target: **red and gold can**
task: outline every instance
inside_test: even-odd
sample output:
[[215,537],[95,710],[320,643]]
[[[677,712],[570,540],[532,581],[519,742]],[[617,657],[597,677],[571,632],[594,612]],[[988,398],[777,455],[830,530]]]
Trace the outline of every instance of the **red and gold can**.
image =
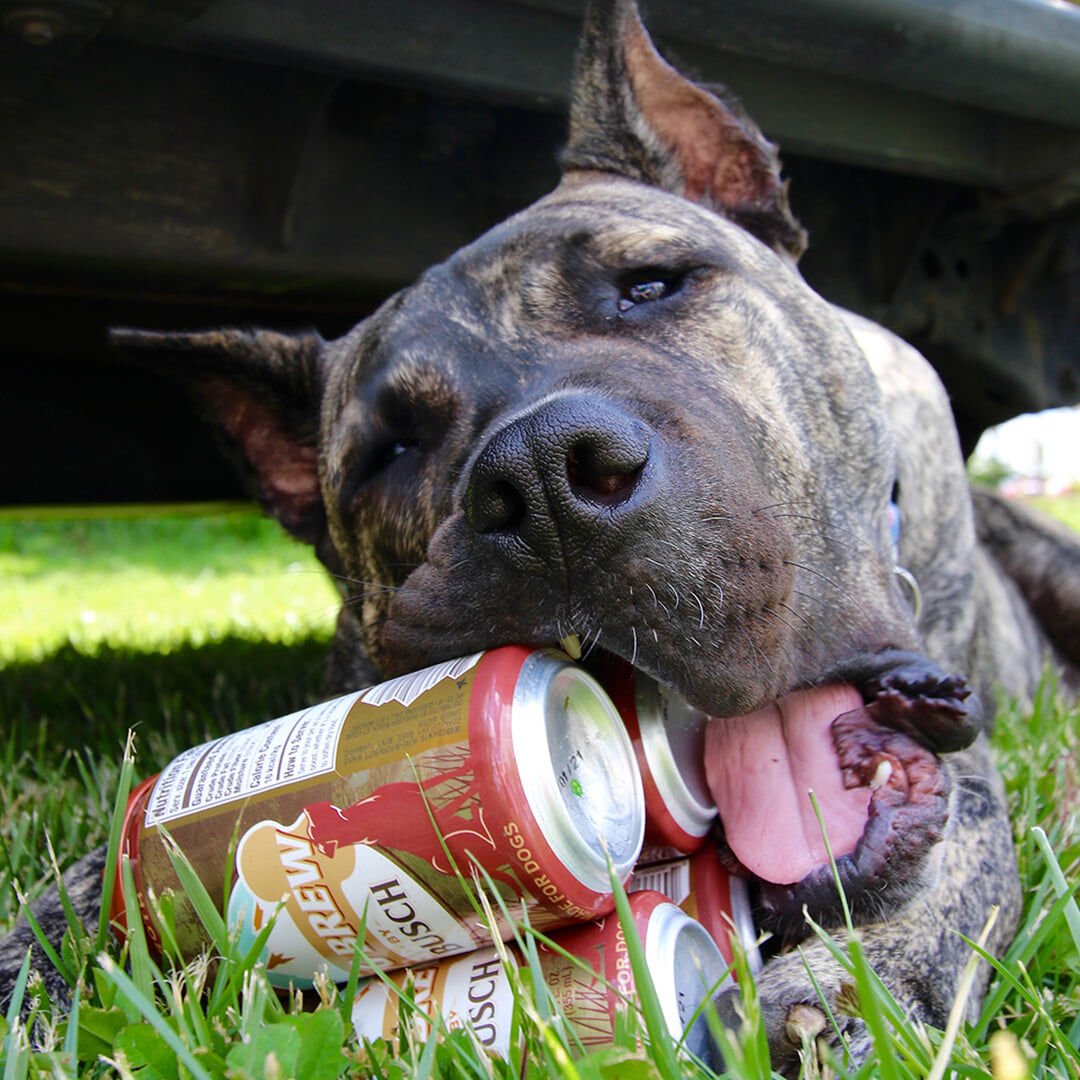
[[757,973],[763,965],[747,880],[727,872],[712,845],[707,845],[690,856],[675,860],[636,867],[627,889],[632,891],[647,890],[660,892],[704,926],[718,946],[726,962],[730,964],[733,958],[732,940],[737,939],[746,955],[751,971]]
[[646,844],[650,860],[690,853],[701,847],[718,813],[705,778],[705,731],[709,718],[648,676],[610,654],[598,654],[589,666],[614,702],[630,734],[643,779],[646,809]]
[[[411,979],[413,1000],[418,1009],[430,1016],[440,1015],[450,1029],[468,1024],[480,1042],[505,1058],[509,1053],[515,1006],[510,981],[498,951],[491,947],[426,968],[392,973],[387,980],[371,979],[362,987],[354,1003],[352,1021],[360,1038],[391,1038],[398,1033],[400,992]],[[708,1044],[707,1026],[702,1018],[694,1019],[703,1000],[722,987],[727,966],[713,939],[704,928],[664,896],[654,892],[637,892],[629,897],[635,929],[643,945],[647,967],[668,1029],[693,1052],[705,1058]],[[552,997],[585,1048],[613,1042],[617,1012],[635,1000],[637,991],[624,928],[613,913],[601,920],[550,933],[549,938],[588,967],[576,964],[560,952],[543,945],[538,950],[540,967]],[[506,950],[511,963],[521,964],[521,956],[513,948]]]
[[[122,850],[130,858],[138,896],[174,888],[178,937],[185,954],[204,945],[202,926],[181,893],[162,831],[185,853],[214,900],[221,905],[228,882],[227,920],[247,946],[274,920],[263,955],[272,983],[306,986],[320,969],[336,981],[347,979],[362,921],[367,971],[419,964],[477,948],[492,938],[456,871],[470,878],[475,859],[506,899],[525,906],[531,924],[544,929],[587,919],[612,909],[608,857],[620,878],[628,878],[641,847],[644,823],[643,791],[629,740],[609,699],[593,678],[561,652],[508,647],[441,664],[188,750],[131,795]],[[142,915],[152,941],[159,934],[145,902]]]

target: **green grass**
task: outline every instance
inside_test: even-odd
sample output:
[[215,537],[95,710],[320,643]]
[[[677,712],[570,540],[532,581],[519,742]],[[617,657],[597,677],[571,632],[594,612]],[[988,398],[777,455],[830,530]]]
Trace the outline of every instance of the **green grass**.
[[336,593],[308,548],[286,537],[278,525],[245,508],[203,517],[48,519],[27,523],[0,517],[0,661],[44,658],[67,642],[84,653],[104,645],[152,651],[184,644],[202,645],[235,636],[280,642],[329,631],[335,611]]
[[1070,494],[1052,497],[1030,497],[1029,502],[1033,505],[1068,525],[1075,530],[1080,531],[1080,491]]
[[[48,881],[43,851],[48,837],[64,865],[108,837],[127,728],[137,732],[136,776],[149,775],[188,744],[287,712],[318,697],[321,659],[330,630],[332,594],[307,553],[252,516],[231,514],[215,520],[44,522],[25,528],[0,520],[0,611],[18,594],[21,616],[0,628],[0,927],[8,925],[17,911],[13,882],[34,892]],[[0,1017],[0,1071],[7,1076],[276,1076],[484,1077],[643,1078],[711,1075],[700,1066],[676,1059],[676,1047],[659,1038],[643,1048],[642,1033],[658,1024],[654,1011],[630,1018],[613,1047],[584,1055],[527,966],[517,988],[523,1051],[515,1064],[488,1061],[461,1030],[428,1039],[411,1033],[397,1046],[359,1047],[349,1033],[347,991],[327,987],[313,1012],[274,995],[231,940],[219,938],[217,947],[230,961],[212,970],[198,964],[159,967],[138,941],[126,957],[110,942],[110,959],[91,960],[75,1014],[68,1016],[39,1000],[33,1029]],[[942,1034],[911,1026],[854,954],[847,959],[881,1035],[872,1061],[858,1071],[836,1060],[819,1075],[925,1077],[936,1057],[959,1077],[990,1077],[991,1048],[1017,1053],[1033,1076],[1080,1078],[1080,915],[1074,898],[1080,876],[1080,712],[1049,691],[1033,710],[1003,709],[995,738],[1012,805],[1027,905],[1020,933],[976,1023],[962,1026],[942,1051]],[[744,1028],[731,1045],[731,1077],[769,1077],[759,1014],[750,991]],[[92,942],[64,954],[71,964],[95,955]]]
[[[151,517],[48,518],[26,522],[0,517],[0,743],[2,807],[8,858],[0,862],[0,919],[9,919],[16,903],[10,881],[15,865],[25,888],[35,886],[46,870],[38,856],[46,829],[62,853],[84,851],[104,838],[114,780],[127,728],[137,730],[141,775],[150,775],[188,745],[295,709],[318,698],[321,666],[336,611],[335,591],[310,551],[249,507],[194,517],[181,513]],[[61,786],[59,800],[38,797],[56,787],[58,775],[78,786],[72,794]]]

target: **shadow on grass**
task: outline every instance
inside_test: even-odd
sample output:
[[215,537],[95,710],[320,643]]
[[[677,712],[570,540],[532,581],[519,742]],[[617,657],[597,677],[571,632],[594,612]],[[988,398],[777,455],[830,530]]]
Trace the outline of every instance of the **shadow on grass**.
[[136,728],[141,772],[157,769],[187,746],[285,714],[321,699],[322,665],[329,641],[321,635],[285,644],[233,637],[201,646],[186,645],[162,653],[104,647],[90,654],[67,645],[41,661],[8,664],[0,670],[0,724],[13,761],[27,754],[40,763],[60,765],[72,750],[119,757],[129,727]]

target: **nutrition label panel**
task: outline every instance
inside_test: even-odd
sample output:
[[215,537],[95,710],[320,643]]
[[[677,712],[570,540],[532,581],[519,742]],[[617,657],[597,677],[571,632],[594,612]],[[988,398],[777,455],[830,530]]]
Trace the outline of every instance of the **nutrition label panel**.
[[359,693],[354,693],[188,750],[172,761],[160,774],[146,806],[145,827],[151,827],[238,799],[333,771],[341,728]]

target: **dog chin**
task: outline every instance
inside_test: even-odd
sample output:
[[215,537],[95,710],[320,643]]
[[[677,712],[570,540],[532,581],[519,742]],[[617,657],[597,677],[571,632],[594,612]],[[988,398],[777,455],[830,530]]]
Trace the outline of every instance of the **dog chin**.
[[837,876],[852,910],[902,896],[942,834],[947,820],[950,781],[938,755],[970,745],[981,728],[978,704],[962,678],[945,674],[917,654],[888,650],[839,665],[817,684],[795,690],[747,716],[713,718],[706,737],[706,777],[721,814],[716,841],[728,868],[756,882],[763,921],[772,929],[800,936],[805,933],[804,910],[821,923],[834,924],[841,909],[836,886]]

